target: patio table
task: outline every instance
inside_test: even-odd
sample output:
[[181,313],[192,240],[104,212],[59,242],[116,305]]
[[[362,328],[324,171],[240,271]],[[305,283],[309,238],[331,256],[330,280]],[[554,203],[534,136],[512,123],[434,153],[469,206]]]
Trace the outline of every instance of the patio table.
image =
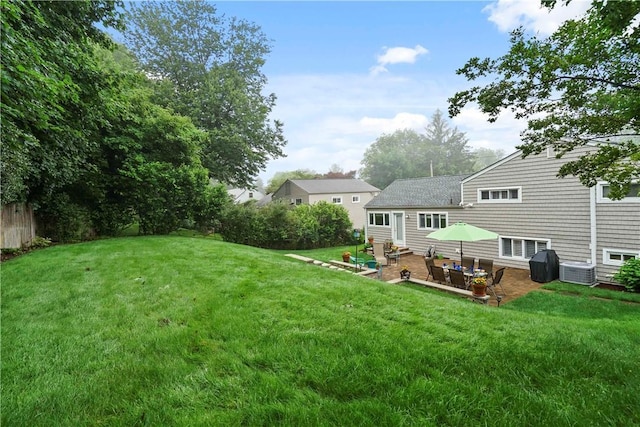
[[[465,267],[456,266],[456,270],[462,270],[463,273],[468,285],[470,285],[474,277],[486,277],[488,274],[483,270],[475,269],[470,271]],[[454,267],[443,264],[443,269],[448,276],[448,272],[449,274],[449,269]]]

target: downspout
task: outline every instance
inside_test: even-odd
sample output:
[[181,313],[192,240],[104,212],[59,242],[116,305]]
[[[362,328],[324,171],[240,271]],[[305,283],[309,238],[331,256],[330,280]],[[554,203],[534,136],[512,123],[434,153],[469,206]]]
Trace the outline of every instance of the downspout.
[[[596,189],[597,185],[590,188],[590,244],[591,260],[587,261],[592,264],[597,265],[597,227],[596,204]],[[597,267],[596,269],[596,276],[597,274]]]

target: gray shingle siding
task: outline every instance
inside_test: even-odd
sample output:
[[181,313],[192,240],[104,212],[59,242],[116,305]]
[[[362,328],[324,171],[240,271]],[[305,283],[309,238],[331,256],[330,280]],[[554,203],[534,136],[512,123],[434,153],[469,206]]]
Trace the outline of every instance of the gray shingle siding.
[[[404,220],[405,232],[405,245],[410,247],[416,252],[423,252],[430,244],[425,237],[429,230],[418,229],[418,212],[430,212],[447,213],[450,224],[455,216],[454,211],[460,211],[461,189],[461,181],[467,175],[456,175],[396,180],[386,188],[375,198],[364,206],[367,213],[383,212],[385,213],[402,212]],[[390,226],[367,226],[367,234],[372,236],[379,241],[392,238],[392,230]]]
[[[560,159],[542,153],[523,159],[518,151],[501,163],[463,181],[463,199],[465,203],[474,202],[471,214],[475,225],[492,230],[503,236],[521,237],[539,239],[550,239],[552,249],[556,251],[561,261],[577,261],[595,263],[598,280],[611,280],[611,276],[620,267],[603,265],[603,248],[615,243],[614,248],[640,251],[640,204],[631,202],[599,203],[594,200],[596,191],[582,185],[576,177],[557,178],[557,173],[561,165],[596,148],[590,146],[577,148]],[[520,187],[522,192],[522,203],[502,204],[481,203],[478,199],[478,188]],[[522,268],[529,268],[528,260],[519,260],[500,257],[498,242],[480,242],[479,250],[490,253],[499,264]],[[596,249],[592,252],[591,217],[592,202],[595,206]],[[621,227],[632,232],[620,232]]]
[[[637,198],[614,202],[600,202],[596,196],[599,187],[592,189],[585,187],[574,177],[557,178],[559,167],[567,162],[596,149],[593,145],[578,148],[559,159],[544,152],[524,158],[517,152],[473,175],[456,177],[438,177],[395,181],[376,198],[366,205],[367,212],[404,212],[406,245],[418,253],[430,245],[436,245],[438,251],[451,258],[458,258],[459,242],[437,241],[426,237],[432,230],[418,229],[417,217],[419,212],[447,212],[449,225],[461,220],[495,232],[502,237],[550,241],[550,248],[556,251],[561,261],[577,261],[595,263],[598,280],[609,281],[620,266],[605,264],[603,257],[605,249],[614,249],[632,253],[640,253],[640,203]],[[524,258],[502,257],[500,253],[500,239],[496,240],[464,243],[465,256],[494,258],[497,265],[529,269],[529,260]],[[516,202],[487,202],[479,199],[479,189],[519,188],[521,200]],[[390,238],[391,227],[371,227],[368,233],[379,239]],[[464,208],[457,204],[463,200]]]

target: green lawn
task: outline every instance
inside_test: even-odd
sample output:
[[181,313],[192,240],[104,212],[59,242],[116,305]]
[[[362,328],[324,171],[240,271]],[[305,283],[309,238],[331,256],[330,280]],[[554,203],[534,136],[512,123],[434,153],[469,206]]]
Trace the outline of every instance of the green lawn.
[[389,284],[295,261],[276,252],[230,244],[216,240],[175,236],[119,238],[50,248],[30,253],[1,265],[2,392],[0,397],[3,426],[121,426],[276,425],[469,426],[476,425],[527,426],[640,425],[640,303],[608,299],[609,292],[595,296],[557,291],[538,291],[496,309],[433,291]]

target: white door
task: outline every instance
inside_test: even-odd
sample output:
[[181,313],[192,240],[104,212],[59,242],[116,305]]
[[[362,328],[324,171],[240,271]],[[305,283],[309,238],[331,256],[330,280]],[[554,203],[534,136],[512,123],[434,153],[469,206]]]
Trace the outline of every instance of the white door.
[[392,230],[392,239],[395,245],[400,246],[405,246],[405,233],[404,212],[392,212],[392,222],[391,226]]

